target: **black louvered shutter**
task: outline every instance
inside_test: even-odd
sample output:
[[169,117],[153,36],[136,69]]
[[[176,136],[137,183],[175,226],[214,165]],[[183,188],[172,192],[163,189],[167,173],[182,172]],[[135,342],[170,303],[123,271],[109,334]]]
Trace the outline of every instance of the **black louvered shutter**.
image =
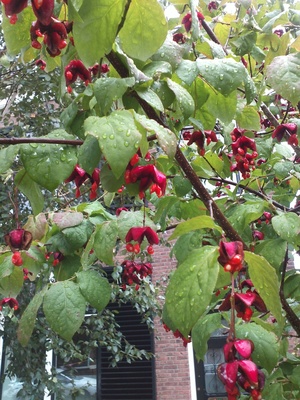
[[[117,367],[109,367],[110,362],[109,360],[110,354],[105,348],[101,348],[100,353],[98,371],[99,371],[98,400],[155,400],[155,383],[154,358],[147,360],[138,360],[130,364],[125,361],[120,362]],[[108,307],[113,310],[117,310],[116,320],[120,327],[120,330],[123,334],[128,342],[134,345],[138,348],[150,352],[154,352],[153,343],[153,334],[150,333],[146,324],[141,322],[141,317],[130,304],[123,304],[122,307],[112,304]]]

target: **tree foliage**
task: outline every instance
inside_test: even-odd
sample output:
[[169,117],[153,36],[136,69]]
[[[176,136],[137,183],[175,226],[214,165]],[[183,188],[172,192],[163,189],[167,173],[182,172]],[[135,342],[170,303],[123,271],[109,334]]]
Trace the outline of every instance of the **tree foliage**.
[[[157,233],[176,227],[169,240],[176,240],[172,251],[179,265],[170,279],[162,314],[163,323],[186,343],[192,339],[198,359],[203,358],[209,334],[224,325],[228,327],[228,339],[224,349],[225,361],[217,371],[231,399],[246,391],[251,399],[274,398],[273,387],[282,392],[282,398],[298,398],[300,390],[296,375],[300,365],[296,347],[289,353],[286,336],[300,336],[298,272],[286,268],[299,249],[300,150],[298,146],[299,106],[299,58],[300,4],[295,1],[236,2],[172,1],[164,5],[154,0],[112,0],[24,1],[22,9],[15,8],[18,1],[3,1],[3,29],[6,46],[1,59],[10,77],[12,64],[26,73],[16,95],[19,104],[36,97],[31,95],[33,76],[43,81],[37,109],[45,111],[48,82],[54,96],[61,99],[48,114],[55,118],[59,109],[60,118],[54,129],[48,125],[34,129],[29,139],[26,117],[11,109],[19,124],[16,137],[0,139],[0,172],[7,183],[12,178],[15,192],[20,191],[30,202],[33,214],[24,225],[20,225],[17,195],[14,199],[16,226],[5,238],[0,265],[2,305],[9,319],[18,314],[18,339],[22,346],[29,346],[37,314],[41,312],[53,334],[69,341],[82,325],[87,303],[101,313],[112,295],[134,297],[140,290],[149,295],[149,277],[152,273],[151,256],[158,241]],[[24,277],[35,283],[27,309],[18,311],[18,299],[24,292]],[[105,264],[117,264],[114,284],[109,284],[101,267]],[[13,91],[8,83],[1,91],[6,100]],[[45,207],[44,198],[50,191],[55,200]],[[126,248],[121,263],[118,251],[122,246]]]

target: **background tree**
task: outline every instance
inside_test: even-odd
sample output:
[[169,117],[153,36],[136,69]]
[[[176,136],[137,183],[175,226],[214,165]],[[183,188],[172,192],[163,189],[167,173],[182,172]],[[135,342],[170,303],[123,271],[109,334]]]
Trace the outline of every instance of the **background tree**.
[[[159,241],[156,230],[164,231],[176,225],[170,239],[177,239],[173,251],[179,266],[171,277],[162,314],[163,323],[185,342],[192,340],[198,359],[204,358],[207,341],[212,332],[225,324],[228,328],[228,338],[224,349],[225,361],[217,370],[230,399],[242,398],[240,392],[248,392],[251,399],[282,397],[299,398],[298,380],[299,358],[288,352],[288,336],[292,329],[296,336],[300,335],[298,275],[296,270],[287,271],[288,262],[299,249],[299,150],[298,145],[299,101],[299,4],[295,2],[224,2],[172,1],[178,12],[174,18],[167,17],[161,4],[154,0],[86,0],[17,2],[5,0],[3,26],[7,56],[19,55],[50,73],[59,67],[57,92],[64,101],[59,128],[41,137],[1,139],[0,172],[7,175],[18,159],[21,165],[14,174],[14,186],[28,198],[34,214],[22,228],[19,224],[5,238],[6,246],[1,257],[1,292],[8,325],[18,315],[18,340],[23,347],[30,343],[38,309],[55,335],[69,341],[82,325],[87,303],[101,313],[113,295],[133,297],[133,301],[142,301],[137,294],[148,288],[152,267],[149,258]],[[102,264],[113,264],[121,242],[126,248],[124,260],[115,270],[116,282],[111,286],[103,274]],[[44,189],[56,194],[61,210],[44,212]],[[32,299],[27,295],[20,313],[18,309],[24,288],[23,275],[36,283]],[[65,195],[69,182],[74,184],[75,202]],[[155,307],[151,295],[145,309]],[[78,202],[82,194],[89,196],[89,201]]]

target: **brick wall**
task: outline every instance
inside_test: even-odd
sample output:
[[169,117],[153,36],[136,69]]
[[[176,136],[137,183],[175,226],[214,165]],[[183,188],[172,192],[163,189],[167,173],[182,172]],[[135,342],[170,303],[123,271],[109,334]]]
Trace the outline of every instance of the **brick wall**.
[[[188,350],[183,345],[181,339],[176,339],[171,332],[166,332],[163,327],[159,319],[156,319],[155,328],[155,355],[157,396],[156,400],[190,400],[191,396],[188,354]],[[171,270],[176,267],[176,260],[169,258],[170,248],[161,246],[155,246],[155,252],[153,256],[153,281],[162,280],[167,277]]]
[[[155,318],[155,330],[154,334],[155,340],[155,359],[156,389],[157,395],[155,400],[191,400],[190,377],[189,370],[188,349],[183,346],[183,342],[180,338],[176,339],[171,332],[166,332],[159,318]],[[171,271],[176,268],[176,259],[169,256],[171,248],[161,245],[155,245],[152,257],[153,273],[152,277],[154,282],[159,281],[163,283],[166,279]],[[124,256],[116,256],[119,262],[123,262]],[[169,234],[164,237],[166,239]]]

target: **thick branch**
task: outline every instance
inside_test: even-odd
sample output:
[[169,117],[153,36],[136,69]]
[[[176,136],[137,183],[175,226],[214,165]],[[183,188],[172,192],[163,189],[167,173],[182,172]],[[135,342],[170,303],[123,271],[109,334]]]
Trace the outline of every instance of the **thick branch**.
[[[232,226],[214,201],[204,186],[191,166],[179,147],[177,146],[175,158],[180,167],[192,184],[199,197],[204,203],[208,210],[212,210],[213,216],[214,218],[224,231],[226,236],[233,241],[239,241],[243,242],[245,249],[248,248],[240,236]],[[146,114],[149,118],[154,120],[166,128],[167,126],[153,108],[149,104],[139,97],[137,93],[133,92],[134,97],[136,98]],[[128,71],[120,61],[116,53],[112,51],[107,56],[108,59],[112,64],[122,78],[128,77]]]
[[83,144],[83,140],[70,140],[62,139],[32,138],[19,138],[14,137],[10,138],[0,138],[0,145],[8,145],[27,144],[34,143],[55,144],[61,144],[66,145],[79,146]]
[[282,271],[280,288],[279,292],[281,303],[283,308],[286,313],[286,317],[293,328],[296,332],[299,338],[300,336],[300,320],[288,303],[284,295],[284,284],[285,276],[288,260],[288,248],[286,251],[285,258],[282,264]]
[[[178,146],[177,148],[175,158],[178,163],[185,174],[192,184],[199,197],[204,203],[208,210],[212,209],[213,216],[214,218],[222,228],[229,239],[233,241],[239,241],[243,242],[243,239],[239,235],[234,229],[217,205],[210,195],[182,152]],[[245,250],[247,247],[244,242]]]

